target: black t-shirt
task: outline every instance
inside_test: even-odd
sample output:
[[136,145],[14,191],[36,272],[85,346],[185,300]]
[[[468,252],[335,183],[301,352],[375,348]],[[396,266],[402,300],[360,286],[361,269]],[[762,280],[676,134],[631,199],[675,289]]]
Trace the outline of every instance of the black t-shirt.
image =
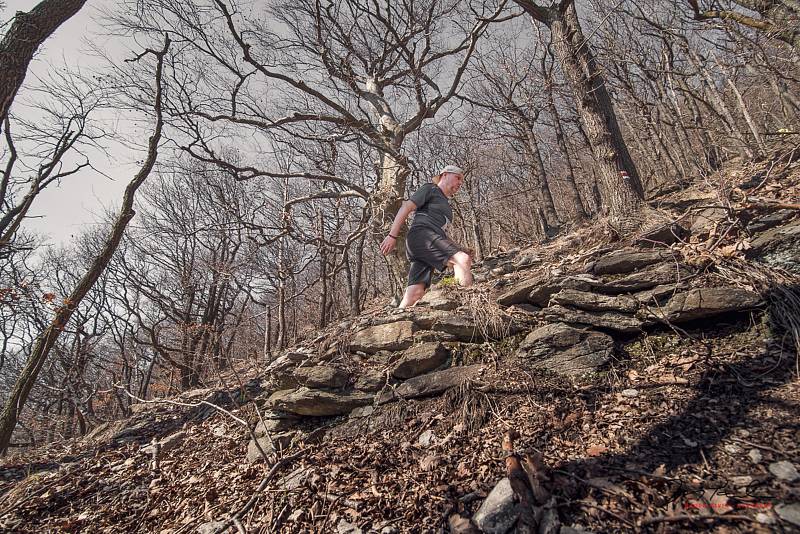
[[417,190],[410,198],[410,199],[417,207],[411,229],[419,227],[423,227],[432,229],[443,236],[445,236],[445,232],[453,217],[452,211],[447,198],[438,186],[432,183],[426,183]]

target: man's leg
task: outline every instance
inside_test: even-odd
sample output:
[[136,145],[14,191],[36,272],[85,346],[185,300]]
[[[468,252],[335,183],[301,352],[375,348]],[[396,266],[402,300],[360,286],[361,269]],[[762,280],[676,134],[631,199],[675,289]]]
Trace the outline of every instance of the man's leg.
[[400,309],[415,305],[414,304],[425,294],[426,290],[426,283],[420,283],[407,286],[403,299],[399,305]]
[[452,266],[454,269],[455,276],[461,286],[466,287],[472,286],[473,282],[473,277],[471,271],[472,260],[470,256],[464,252],[456,252],[448,261],[448,266]]

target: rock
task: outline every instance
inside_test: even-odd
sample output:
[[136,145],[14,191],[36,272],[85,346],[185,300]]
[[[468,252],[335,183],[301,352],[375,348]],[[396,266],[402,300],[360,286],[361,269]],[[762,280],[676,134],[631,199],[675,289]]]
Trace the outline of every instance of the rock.
[[500,480],[489,494],[471,520],[481,531],[487,534],[506,534],[512,528],[518,517],[519,513],[517,506],[514,500],[514,492],[507,477]]
[[636,299],[641,305],[654,306],[660,306],[667,297],[671,297],[678,293],[679,290],[684,288],[685,284],[669,284],[659,285],[654,288],[632,294],[630,297]]
[[447,361],[449,354],[449,350],[440,343],[422,343],[407,349],[395,364],[392,370],[392,375],[397,378],[402,380],[414,377],[431,371],[441,366]]
[[722,208],[707,208],[700,212],[694,217],[690,227],[690,234],[700,237],[707,234],[719,223],[727,219],[728,213],[726,209]]
[[435,441],[436,437],[434,432],[430,429],[423,432],[419,437],[417,441],[417,444],[422,447],[430,447]]
[[470,520],[457,514],[452,514],[448,520],[450,534],[480,534],[480,532]]
[[800,273],[800,237],[800,219],[791,224],[774,228],[763,233],[751,241],[751,247],[747,253],[747,257],[755,259],[773,266],[784,268],[795,273]]
[[279,481],[278,486],[279,487],[288,491],[292,491],[301,487],[310,477],[313,473],[313,467],[302,466],[297,468]]
[[792,482],[800,478],[798,471],[792,463],[788,461],[781,461],[772,463],[768,466],[768,470],[777,478],[788,482]]
[[643,248],[649,248],[669,246],[686,238],[689,234],[689,230],[675,222],[657,227],[640,235],[634,242],[635,246]]
[[369,405],[357,408],[356,408],[351,412],[349,417],[352,419],[359,418],[368,417],[373,414],[375,410],[374,406]]
[[761,463],[762,459],[762,455],[760,451],[757,449],[753,448],[748,452],[748,456],[753,464],[757,464]]
[[475,378],[479,375],[483,368],[483,364],[473,364],[475,365],[453,367],[409,379],[398,386],[395,390],[383,392],[378,398],[378,403],[382,404],[400,398],[416,398],[438,394],[452,387],[458,386],[467,380]]
[[715,287],[713,288],[698,288],[678,294],[671,298],[658,313],[664,314],[669,321],[676,322],[681,322],[710,317],[724,313],[746,310],[756,307],[761,303],[761,299],[757,293],[734,287]]
[[539,256],[535,254],[525,254],[512,263],[517,270],[526,268],[536,264],[541,261]]
[[251,464],[263,460],[264,458],[258,448],[260,446],[264,453],[268,456],[275,452],[272,442],[269,437],[263,436],[250,441],[247,446],[246,461]]
[[642,251],[631,249],[621,249],[623,250],[608,254],[600,258],[594,265],[593,272],[600,275],[607,274],[622,274],[631,272],[646,266],[665,261],[672,258],[671,254],[661,251]]
[[272,394],[266,403],[269,407],[304,416],[329,416],[347,414],[357,407],[372,403],[373,396],[367,393],[356,392],[352,393],[338,393],[301,387],[293,390],[281,390]]
[[589,292],[566,288],[555,294],[550,298],[550,303],[553,303],[589,311],[616,311],[626,313],[634,313],[639,307],[639,302],[634,298],[627,296],[607,296]]
[[437,331],[452,335],[459,341],[470,342],[484,341],[487,333],[491,338],[500,338],[511,335],[517,331],[517,327],[509,322],[508,318],[502,317],[502,326],[494,328],[487,332],[477,324],[472,317],[439,311],[432,311],[416,314],[413,318],[415,323],[420,329]]
[[601,284],[601,281],[593,277],[586,275],[579,275],[558,279],[554,279],[544,282],[531,290],[528,296],[528,301],[533,304],[542,308],[548,306],[553,295],[565,289],[571,289],[584,291],[590,289],[596,285]]
[[402,320],[380,325],[369,327],[360,331],[355,334],[351,343],[351,350],[356,351],[360,351],[371,354],[383,350],[397,351],[406,349],[413,343],[413,335],[416,329],[412,321]]
[[745,476],[738,476],[732,477],[731,481],[735,487],[739,488],[740,487],[747,487],[752,483],[753,479],[751,476],[743,475]]
[[256,437],[260,437],[269,433],[271,434],[288,430],[296,426],[299,420],[296,416],[289,414],[270,410],[262,413],[261,421],[260,419],[253,430]]
[[623,293],[632,293],[650,289],[665,284],[679,283],[692,273],[687,267],[673,263],[667,263],[658,265],[642,271],[633,273],[618,279],[610,281],[606,281],[596,287],[597,290],[604,293],[616,294]]
[[588,330],[575,328],[562,323],[554,323],[539,328],[530,333],[520,344],[518,352],[521,356],[535,360],[533,367],[546,369],[569,376],[581,374],[595,370],[608,362],[613,352],[614,342],[612,338],[605,334]]
[[367,369],[357,378],[354,387],[356,390],[370,392],[375,392],[381,390],[386,383],[387,378],[385,373],[376,369]]
[[363,530],[354,523],[350,523],[344,519],[340,519],[337,525],[337,534],[362,534]]
[[509,289],[505,291],[498,296],[497,301],[500,305],[507,306],[514,304],[524,303],[528,300],[528,296],[531,292],[533,290],[543,282],[545,276],[539,275],[525,279],[521,282],[516,284]]
[[556,305],[543,309],[541,313],[542,318],[550,322],[578,323],[616,331],[624,333],[635,333],[640,332],[642,328],[651,323],[647,320],[643,320],[632,316],[614,312],[607,311],[603,312],[591,312],[583,310],[575,310]]
[[302,367],[294,370],[293,376],[300,385],[312,388],[317,388],[336,389],[345,387],[349,380],[349,374],[343,369],[328,365],[317,365],[310,367]]
[[790,504],[780,504],[775,507],[776,514],[783,520],[796,526],[800,527],[800,504],[796,503]]
[[622,397],[633,398],[638,397],[639,393],[638,389],[634,389],[630,388],[632,389],[626,389],[621,392]]
[[754,234],[766,231],[787,221],[792,218],[796,213],[792,210],[780,210],[773,213],[752,220],[746,227],[747,231]]
[[458,302],[450,299],[440,290],[432,290],[427,293],[418,301],[417,305],[426,306],[432,309],[448,311],[455,310],[459,306]]
[[775,523],[775,519],[771,514],[760,512],[755,515],[755,519],[758,523],[771,525]]
[[203,524],[197,527],[196,534],[212,534],[222,528],[226,523],[225,521],[211,521]]

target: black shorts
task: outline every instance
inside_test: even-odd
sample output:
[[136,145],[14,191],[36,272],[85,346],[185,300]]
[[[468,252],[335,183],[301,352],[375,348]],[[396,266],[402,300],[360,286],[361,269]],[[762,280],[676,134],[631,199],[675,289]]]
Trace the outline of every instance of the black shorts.
[[406,240],[406,250],[408,258],[411,263],[409,271],[408,286],[424,283],[426,288],[430,286],[433,270],[444,271],[450,258],[461,250],[454,242],[431,229],[423,227],[413,227],[409,230]]

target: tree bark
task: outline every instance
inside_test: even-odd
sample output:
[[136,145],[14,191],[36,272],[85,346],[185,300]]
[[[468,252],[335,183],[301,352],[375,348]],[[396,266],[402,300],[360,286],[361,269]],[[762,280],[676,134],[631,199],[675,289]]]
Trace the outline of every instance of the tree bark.
[[0,43],[0,79],[0,123],[5,118],[14,99],[25,78],[29,64],[41,44],[62,24],[78,12],[87,0],[44,0],[28,12],[17,12],[9,29]]
[[149,175],[156,162],[163,124],[161,108],[163,59],[169,46],[168,36],[162,51],[153,53],[158,57],[155,76],[156,86],[154,107],[156,118],[154,132],[149,140],[147,157],[141,169],[127,186],[124,193],[122,205],[108,237],[101,251],[62,306],[57,309],[55,316],[48,327],[39,337],[33,348],[24,368],[9,395],[0,418],[0,454],[6,455],[13,431],[29,394],[50,351],[82,300],[102,274],[118,246],[127,225],[134,216],[133,204],[136,191]]

